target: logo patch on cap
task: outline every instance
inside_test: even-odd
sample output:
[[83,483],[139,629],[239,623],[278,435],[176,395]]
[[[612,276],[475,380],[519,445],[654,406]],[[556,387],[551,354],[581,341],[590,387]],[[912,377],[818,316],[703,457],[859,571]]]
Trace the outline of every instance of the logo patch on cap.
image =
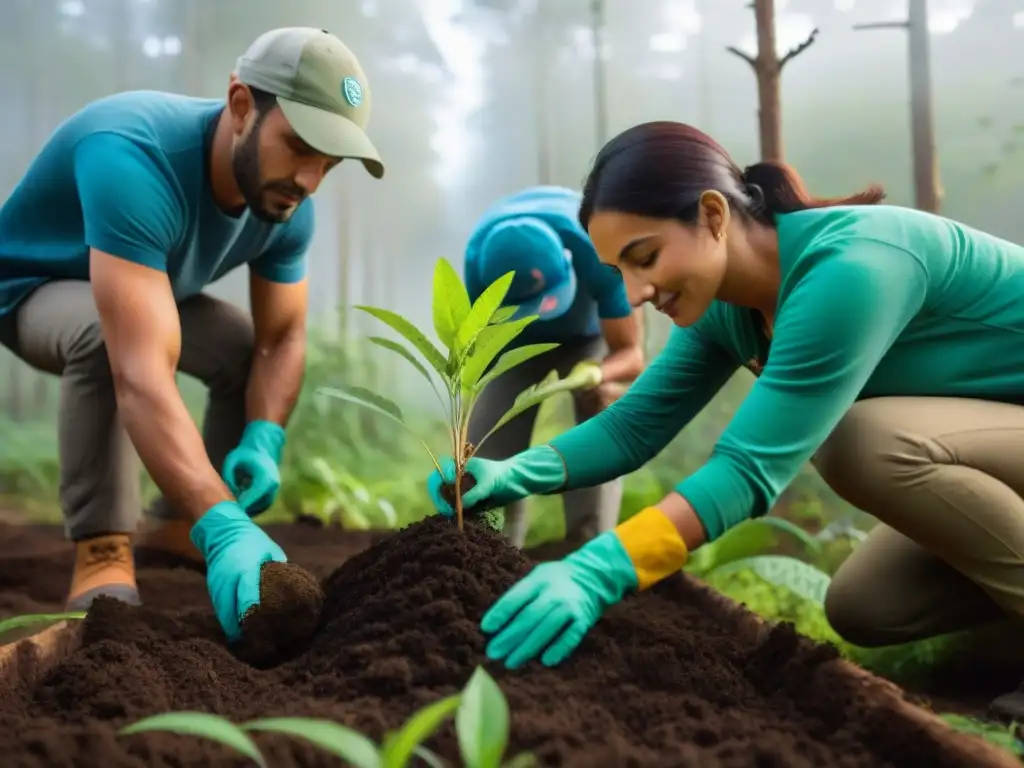
[[558,299],[553,295],[548,295],[541,303],[539,309],[540,312],[547,313],[554,311],[558,306]]
[[546,285],[546,281],[543,273],[538,268],[533,268],[530,273],[534,283],[533,289],[537,292],[542,291]]
[[341,87],[342,94],[347,102],[354,107],[358,107],[361,103],[363,99],[363,90],[359,82],[354,77],[345,77],[342,82]]

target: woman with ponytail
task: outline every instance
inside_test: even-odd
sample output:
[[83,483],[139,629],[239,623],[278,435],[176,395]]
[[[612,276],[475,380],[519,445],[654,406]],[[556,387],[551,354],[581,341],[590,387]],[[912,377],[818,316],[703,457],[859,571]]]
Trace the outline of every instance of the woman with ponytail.
[[[759,377],[704,465],[660,501],[558,562],[540,565],[498,601],[483,619],[490,655],[514,668],[535,657],[554,665],[568,656],[605,609],[631,591],[645,589],[684,566],[689,553],[746,519],[766,514],[808,459],[839,495],[881,522],[835,575],[826,602],[827,615],[839,634],[862,647],[901,643],[1024,612],[1024,248],[948,219],[908,208],[883,205],[879,187],[838,199],[813,197],[790,167],[771,162],[740,169],[721,146],[693,127],[658,121],[629,129],[603,147],[586,182],[579,215],[603,263],[621,274],[632,304],[652,303],[676,324],[665,348],[624,396],[607,410],[531,452],[500,462],[473,461],[468,468],[478,482],[463,500],[469,506],[596,485],[634,471],[657,455],[712,398],[741,365]],[[1003,707],[1023,709],[1020,695],[1003,699]]]

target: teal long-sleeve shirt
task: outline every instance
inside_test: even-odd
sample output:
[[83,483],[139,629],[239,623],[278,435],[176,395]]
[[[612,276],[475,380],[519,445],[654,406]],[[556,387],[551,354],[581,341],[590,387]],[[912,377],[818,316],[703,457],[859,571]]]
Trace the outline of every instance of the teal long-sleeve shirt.
[[763,334],[758,317],[750,310],[718,302],[692,327],[674,328],[668,344],[623,397],[604,412],[556,438],[551,444],[566,460],[568,489],[590,486],[636,470],[659,453],[711,399],[741,364],[762,371],[704,465],[675,488],[691,503],[712,541],[744,519],[765,514],[857,399],[878,396],[950,396],[1024,403],[1024,248],[942,217],[890,205],[814,209],[777,217],[781,282],[772,341]]

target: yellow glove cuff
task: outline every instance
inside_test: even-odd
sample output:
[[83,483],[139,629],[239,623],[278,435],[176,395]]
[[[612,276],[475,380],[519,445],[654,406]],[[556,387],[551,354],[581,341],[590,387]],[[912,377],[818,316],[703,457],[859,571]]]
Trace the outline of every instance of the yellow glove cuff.
[[688,560],[688,549],[674,524],[657,507],[647,507],[626,521],[617,526],[614,531],[634,565],[638,582],[638,592],[646,589],[682,568]]

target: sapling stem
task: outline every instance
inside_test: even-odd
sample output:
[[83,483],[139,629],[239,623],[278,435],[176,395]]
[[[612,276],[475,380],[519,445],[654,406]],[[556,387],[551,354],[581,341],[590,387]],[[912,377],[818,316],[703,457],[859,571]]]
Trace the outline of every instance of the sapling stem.
[[461,532],[463,529],[463,509],[461,487],[461,482],[464,474],[462,466],[458,466],[456,472],[454,495],[455,495],[455,502],[457,526]]

